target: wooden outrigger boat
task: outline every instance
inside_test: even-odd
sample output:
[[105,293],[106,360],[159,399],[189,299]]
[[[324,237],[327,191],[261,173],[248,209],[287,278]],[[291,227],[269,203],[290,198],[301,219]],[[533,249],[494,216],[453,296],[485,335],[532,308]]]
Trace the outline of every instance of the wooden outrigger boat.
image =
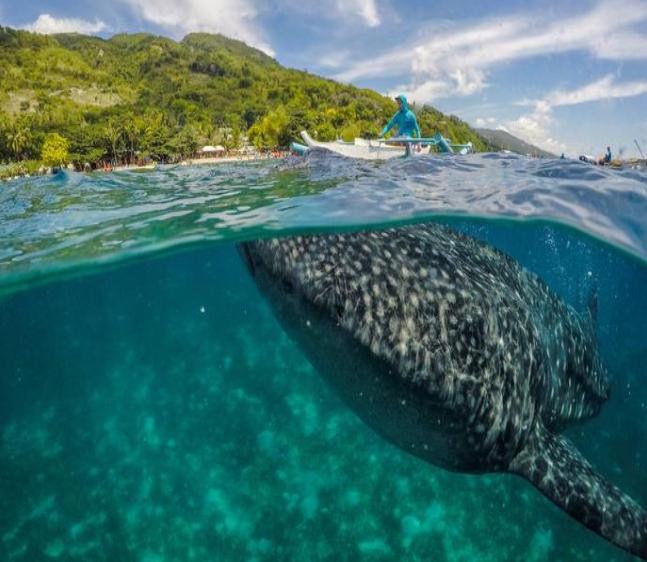
[[462,144],[451,143],[438,133],[434,137],[415,139],[407,137],[394,137],[387,139],[370,140],[358,138],[350,142],[339,140],[331,142],[322,142],[314,140],[306,131],[302,131],[301,136],[306,144],[292,143],[290,148],[299,154],[303,154],[312,148],[322,148],[346,157],[375,160],[385,160],[397,157],[413,156],[429,154],[432,146],[437,146],[439,151],[449,153],[458,152],[462,154],[466,154],[472,151],[472,143]]

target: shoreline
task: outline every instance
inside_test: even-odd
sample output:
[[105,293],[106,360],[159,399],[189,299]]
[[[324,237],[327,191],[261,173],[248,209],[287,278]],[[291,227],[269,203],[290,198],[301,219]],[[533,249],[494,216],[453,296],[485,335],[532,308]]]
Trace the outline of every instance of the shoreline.
[[224,157],[217,157],[195,158],[187,159],[180,162],[180,165],[203,165],[238,162],[252,162],[270,159],[274,157],[256,156],[249,156],[245,157],[237,156],[226,156]]
[[[286,155],[278,156],[239,156],[204,158],[192,158],[179,161],[168,165],[175,166],[189,166],[214,165],[231,163],[254,162],[267,160],[284,158]],[[4,165],[0,164],[0,182],[10,181],[21,178],[45,176],[54,174],[53,168],[46,168],[42,166],[36,171],[26,171],[23,163],[18,162]],[[78,173],[107,173],[123,171],[136,171],[155,170],[158,166],[167,164],[156,162],[142,165],[120,165],[108,168],[98,167],[90,171],[78,170]],[[63,166],[58,169],[73,171],[76,169]],[[6,171],[8,175],[2,175]]]
[[[223,157],[201,158],[195,158],[185,159],[178,162],[167,164],[157,162],[143,165],[120,165],[115,167],[110,171],[121,171],[128,170],[132,171],[143,170],[149,170],[156,169],[159,165],[181,166],[210,165],[245,162],[253,162],[271,159],[274,157],[263,157],[256,156],[252,157]],[[103,171],[105,170],[100,169],[99,169],[93,171]]]
[[[286,157],[289,153],[285,152],[278,155],[232,156],[197,158],[191,158],[168,164],[156,162],[143,165],[121,165],[106,169],[99,167],[90,171],[79,170],[79,173],[107,173],[123,171],[139,171],[154,170],[161,166],[204,166],[233,163],[252,162],[258,162],[268,160],[278,160]],[[37,170],[27,171],[24,163],[0,164],[0,182],[6,182],[21,178],[45,176],[54,174],[53,169],[42,166]],[[620,162],[616,161],[608,167],[618,170],[625,169],[647,169],[647,160],[631,158]],[[66,167],[61,167],[62,170],[74,170]],[[4,176],[2,172],[8,172],[8,175]]]

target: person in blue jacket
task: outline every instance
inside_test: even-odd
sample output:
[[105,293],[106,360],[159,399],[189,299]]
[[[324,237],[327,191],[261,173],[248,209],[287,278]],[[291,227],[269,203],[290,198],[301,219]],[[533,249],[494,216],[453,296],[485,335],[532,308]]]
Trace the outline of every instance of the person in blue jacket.
[[382,130],[380,136],[384,137],[394,126],[398,127],[398,136],[421,138],[421,135],[415,114],[409,109],[408,103],[406,98],[403,94],[399,94],[395,99],[398,104],[399,108],[398,110]]
[[611,146],[607,146],[606,152],[604,156],[600,159],[598,163],[601,165],[610,164],[612,159],[612,155],[610,147]]

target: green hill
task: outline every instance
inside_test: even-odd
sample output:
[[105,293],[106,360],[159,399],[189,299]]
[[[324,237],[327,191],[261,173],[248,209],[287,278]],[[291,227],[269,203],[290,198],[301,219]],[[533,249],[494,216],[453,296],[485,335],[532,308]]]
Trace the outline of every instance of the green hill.
[[[73,34],[46,36],[0,27],[0,162],[41,158],[44,144],[68,149],[70,159],[80,164],[109,158],[129,161],[142,155],[163,161],[189,155],[202,143],[237,147],[245,135],[260,149],[287,145],[305,127],[321,140],[376,135],[396,108],[394,101],[373,91],[342,84],[301,71],[284,68],[267,55],[242,43],[219,35],[192,33],[179,42],[148,34],[120,34],[109,39]],[[417,111],[424,136],[438,131],[458,142],[472,141],[478,151],[490,148],[486,141],[455,116],[448,117],[428,106]]]
[[517,154],[526,155],[549,158],[556,158],[557,156],[551,153],[526,142],[503,130],[481,129],[476,129],[477,133],[479,134],[498,150],[508,150]]

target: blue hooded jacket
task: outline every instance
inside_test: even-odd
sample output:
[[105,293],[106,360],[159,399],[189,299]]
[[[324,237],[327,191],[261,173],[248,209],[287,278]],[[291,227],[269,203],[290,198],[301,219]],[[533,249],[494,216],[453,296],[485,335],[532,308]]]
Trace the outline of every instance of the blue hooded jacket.
[[400,100],[403,106],[395,113],[391,119],[383,129],[380,135],[382,137],[388,133],[396,124],[398,128],[398,135],[403,136],[421,138],[421,135],[415,114],[409,109],[408,103],[406,98],[402,93],[395,98]]

